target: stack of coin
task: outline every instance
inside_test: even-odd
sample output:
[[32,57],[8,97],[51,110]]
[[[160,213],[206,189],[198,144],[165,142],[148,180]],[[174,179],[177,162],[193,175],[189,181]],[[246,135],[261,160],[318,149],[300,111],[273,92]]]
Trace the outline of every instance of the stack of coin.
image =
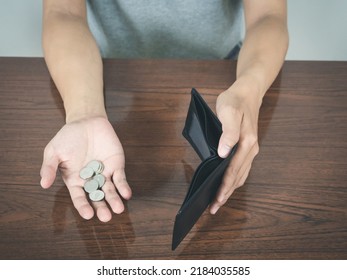
[[101,174],[104,170],[104,166],[102,162],[96,160],[92,160],[94,161],[89,162],[85,167],[81,169],[80,173],[80,177],[86,181],[84,185],[84,190],[89,194],[89,198],[93,201],[100,201],[104,199],[105,195],[101,188],[104,184],[106,180],[106,178]]

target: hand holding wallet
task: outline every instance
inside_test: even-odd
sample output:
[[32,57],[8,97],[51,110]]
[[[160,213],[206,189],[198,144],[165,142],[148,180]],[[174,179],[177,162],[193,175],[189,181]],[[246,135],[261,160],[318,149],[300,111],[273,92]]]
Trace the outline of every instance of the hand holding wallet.
[[237,143],[232,149],[228,157],[224,159],[219,157],[217,152],[219,140],[222,133],[222,126],[219,120],[194,87],[191,92],[191,99],[185,124],[182,134],[189,142],[199,156],[202,162],[195,171],[186,196],[176,216],[173,233],[172,246],[172,250],[175,250],[180,243],[188,233],[214,198],[221,183],[225,171],[237,148]]

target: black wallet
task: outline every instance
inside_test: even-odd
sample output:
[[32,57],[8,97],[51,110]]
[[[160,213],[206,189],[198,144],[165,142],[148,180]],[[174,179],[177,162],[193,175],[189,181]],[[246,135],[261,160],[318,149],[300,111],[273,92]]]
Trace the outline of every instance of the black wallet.
[[222,133],[222,125],[216,116],[203,99],[196,89],[193,88],[191,92],[191,99],[185,124],[182,134],[188,141],[202,160],[201,164],[197,167],[190,184],[188,191],[179,211],[176,216],[173,233],[172,246],[172,250],[175,250],[180,243],[188,233],[208,206],[213,200],[220,185],[225,171],[237,148],[237,143],[232,149],[228,157],[224,159],[219,157],[217,151],[219,140]]

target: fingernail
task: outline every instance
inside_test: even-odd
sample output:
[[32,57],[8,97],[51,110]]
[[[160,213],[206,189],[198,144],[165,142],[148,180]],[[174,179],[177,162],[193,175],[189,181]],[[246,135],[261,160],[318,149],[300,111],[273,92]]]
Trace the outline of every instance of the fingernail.
[[227,157],[231,149],[228,145],[224,145],[220,146],[218,153],[220,157],[224,158]]

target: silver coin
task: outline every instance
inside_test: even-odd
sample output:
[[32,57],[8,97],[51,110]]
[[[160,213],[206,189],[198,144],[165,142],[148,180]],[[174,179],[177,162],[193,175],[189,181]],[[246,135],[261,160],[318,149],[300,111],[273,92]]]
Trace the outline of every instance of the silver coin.
[[88,193],[90,193],[97,190],[99,188],[99,184],[98,181],[97,181],[93,179],[89,180],[84,184],[84,190]]
[[99,201],[103,200],[105,196],[104,192],[100,190],[95,190],[97,191],[94,191],[89,194],[89,198],[93,201]]
[[100,162],[100,164],[98,170],[95,172],[99,174],[103,172],[104,171],[104,167],[103,163]]
[[89,167],[85,167],[81,169],[80,174],[79,174],[81,178],[85,180],[91,178],[94,174],[95,173],[93,169]]
[[105,176],[101,174],[98,174],[94,176],[93,179],[97,181],[99,186],[99,188],[100,188],[104,185],[106,180]]
[[97,160],[92,160],[94,161],[89,162],[87,166],[88,167],[93,169],[95,173],[102,173],[103,169],[104,171],[104,167],[103,163]]

